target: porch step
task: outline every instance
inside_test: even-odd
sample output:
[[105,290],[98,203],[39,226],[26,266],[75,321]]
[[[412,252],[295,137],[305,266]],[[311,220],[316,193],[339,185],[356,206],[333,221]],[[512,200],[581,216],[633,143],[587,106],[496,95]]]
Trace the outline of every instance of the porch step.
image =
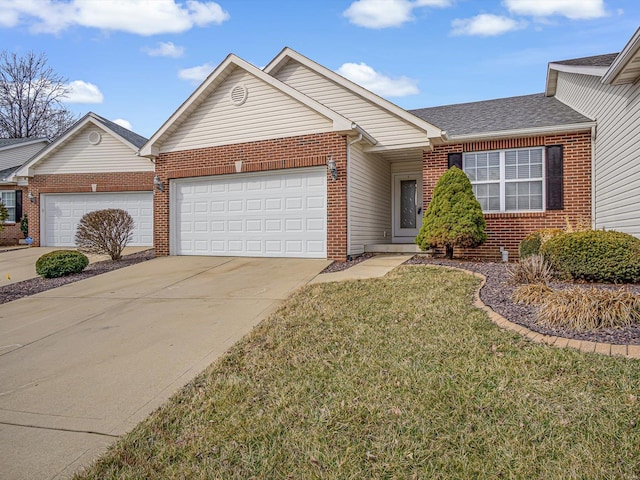
[[422,252],[419,247],[415,244],[390,244],[373,244],[365,245],[365,252],[376,253],[422,253],[427,254],[432,252],[429,251]]

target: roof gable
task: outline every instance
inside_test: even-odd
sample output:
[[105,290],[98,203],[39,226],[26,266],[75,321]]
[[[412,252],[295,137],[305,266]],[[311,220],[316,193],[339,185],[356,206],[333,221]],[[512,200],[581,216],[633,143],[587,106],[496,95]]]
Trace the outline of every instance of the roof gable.
[[33,176],[35,168],[74,140],[78,133],[88,126],[94,126],[106,133],[117,141],[127,151],[131,151],[132,155],[138,151],[139,145],[143,144],[146,139],[135,133],[103,118],[93,112],[89,112],[80,119],[59,137],[45,148],[41,150],[16,171],[14,175],[24,177]]
[[603,77],[602,82],[607,84],[616,85],[635,83],[640,77],[640,28],[638,28],[621,53],[616,57]]
[[[353,94],[358,96],[385,111],[389,115],[402,120],[408,124],[426,133],[426,136],[430,138],[440,138],[443,132],[436,126],[431,123],[412,115],[400,107],[323,66],[302,55],[289,47],[285,47],[263,70],[271,76],[277,77],[279,72],[291,61],[294,61],[313,71]],[[368,130],[368,125],[361,124],[362,127]]]
[[256,67],[234,55],[230,54],[187,99],[172,115],[140,150],[140,155],[153,157],[158,155],[163,145],[180,127],[224,82],[236,69],[241,69],[274,88],[275,90],[329,120],[332,131],[341,132],[357,131],[357,126],[350,120],[265,73]]

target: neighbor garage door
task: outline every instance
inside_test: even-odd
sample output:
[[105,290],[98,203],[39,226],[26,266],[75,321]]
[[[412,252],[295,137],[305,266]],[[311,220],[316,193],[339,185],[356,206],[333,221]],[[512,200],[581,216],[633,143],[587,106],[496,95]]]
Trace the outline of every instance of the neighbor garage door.
[[206,255],[272,257],[326,258],[326,168],[314,168],[294,169],[267,173],[243,174],[184,179],[172,182],[172,197],[175,203],[172,207],[172,253],[179,255]]
[[92,211],[111,208],[123,209],[130,213],[135,223],[135,227],[132,238],[128,245],[135,246],[153,246],[153,192],[127,192],[125,193],[54,194],[47,194],[42,196],[43,207],[41,224],[44,230],[42,236],[45,246],[74,246],[76,229],[80,220],[84,214]]

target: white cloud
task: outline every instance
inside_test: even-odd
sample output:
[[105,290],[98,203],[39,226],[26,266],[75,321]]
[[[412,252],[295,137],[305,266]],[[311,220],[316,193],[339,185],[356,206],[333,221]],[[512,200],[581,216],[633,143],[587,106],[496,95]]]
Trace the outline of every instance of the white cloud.
[[220,24],[229,19],[229,14],[217,3],[210,1],[187,0],[186,3],[176,3],[177,0],[76,0],[65,2],[50,0],[0,0],[0,24],[16,25],[18,21],[31,23],[31,31],[45,33],[58,33],[72,26],[77,26],[127,32],[140,35],[152,35],[166,33],[178,33],[186,31],[195,26],[204,26],[210,24]]
[[459,35],[482,36],[495,36],[503,34],[507,32],[520,29],[526,27],[526,23],[517,21],[507,17],[488,14],[481,14],[474,17],[466,19],[454,19],[452,22],[452,35]]
[[402,76],[397,78],[392,78],[375,71],[373,68],[364,63],[344,63],[337,71],[337,73],[367,89],[385,97],[401,97],[411,95],[418,94],[419,90],[417,84],[417,80]]
[[178,46],[171,42],[160,42],[156,48],[145,48],[144,50],[148,55],[153,56],[159,56],[177,58],[181,57],[184,53],[184,47]]
[[214,66],[207,63],[202,65],[184,69],[179,70],[178,75],[179,79],[190,81],[194,83],[200,83],[214,70]]
[[504,4],[512,14],[521,15],[528,15],[536,17],[544,17],[557,15],[566,17],[570,19],[584,19],[597,18],[606,16],[605,6],[603,0],[504,0]]
[[97,86],[91,83],[78,80],[70,82],[67,86],[70,90],[65,99],[65,103],[78,103],[82,104],[87,103],[94,104],[103,102],[103,95]]
[[130,122],[124,119],[119,118],[112,121],[114,123],[122,127],[132,131],[132,126]]
[[342,14],[348,18],[350,22],[356,25],[368,28],[380,28],[397,27],[413,19],[413,9],[420,7],[445,7],[451,5],[451,0],[418,0],[414,1],[406,0],[357,0],[350,5]]

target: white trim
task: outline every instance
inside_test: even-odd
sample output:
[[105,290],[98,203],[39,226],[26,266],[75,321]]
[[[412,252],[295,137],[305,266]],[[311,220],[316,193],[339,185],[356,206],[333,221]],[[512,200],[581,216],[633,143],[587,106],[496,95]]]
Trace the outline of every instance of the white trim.
[[449,135],[447,143],[456,143],[472,141],[479,141],[493,139],[522,137],[569,132],[583,131],[588,130],[597,124],[593,121],[555,126],[536,127],[521,129],[499,131],[456,135]]
[[364,149],[365,152],[370,153],[376,153],[394,151],[398,150],[417,149],[431,149],[433,145],[429,142],[427,143],[421,142],[416,142],[412,143],[407,143],[395,145],[373,146]]
[[291,59],[296,61],[325,77],[344,88],[348,90],[386,110],[393,115],[400,118],[418,128],[427,132],[428,137],[440,137],[442,130],[436,126],[419,118],[389,101],[364,88],[297,52],[289,47],[285,47],[263,70],[268,74],[273,76]]
[[559,63],[554,63],[552,62],[548,64],[545,92],[545,96],[555,96],[557,85],[558,72],[573,73],[602,77],[607,71],[609,67],[597,66],[592,66],[566,65]]
[[[416,227],[416,235],[397,235],[396,220],[399,220],[398,211],[398,192],[396,184],[398,179],[405,176],[407,180],[416,179],[416,209],[423,209],[423,173],[420,171],[414,171],[412,172],[402,172],[392,173],[391,177],[392,185],[391,193],[392,197],[392,208],[391,223],[392,221],[391,240],[392,243],[407,243],[408,238],[412,241],[419,232],[421,228],[421,224]],[[416,212],[416,218],[423,218],[424,211],[419,213]],[[418,225],[419,221],[415,223]]]
[[20,167],[13,175],[17,177],[31,177],[34,175],[33,168],[51,154],[58,150],[80,130],[90,123],[103,130],[109,133],[134,152],[137,152],[138,148],[126,139],[105,125],[99,117],[92,112],[88,112],[84,117],[79,120],[63,135],[42,149],[27,162]]
[[[609,84],[616,85],[624,83],[622,82],[618,83],[617,78],[623,71],[628,64],[637,56],[640,49],[640,28],[638,28],[630,40],[624,48],[622,52],[619,53],[602,78],[601,82],[605,84]],[[634,83],[632,82],[624,82],[625,83]]]
[[280,81],[249,63],[231,53],[198,87],[140,149],[139,154],[146,157],[154,157],[158,155],[160,149],[159,144],[179,126],[189,115],[196,108],[204,101],[207,96],[219,86],[233,69],[240,68],[325,117],[333,122],[333,132],[351,132],[357,128],[356,124],[343,116]]

